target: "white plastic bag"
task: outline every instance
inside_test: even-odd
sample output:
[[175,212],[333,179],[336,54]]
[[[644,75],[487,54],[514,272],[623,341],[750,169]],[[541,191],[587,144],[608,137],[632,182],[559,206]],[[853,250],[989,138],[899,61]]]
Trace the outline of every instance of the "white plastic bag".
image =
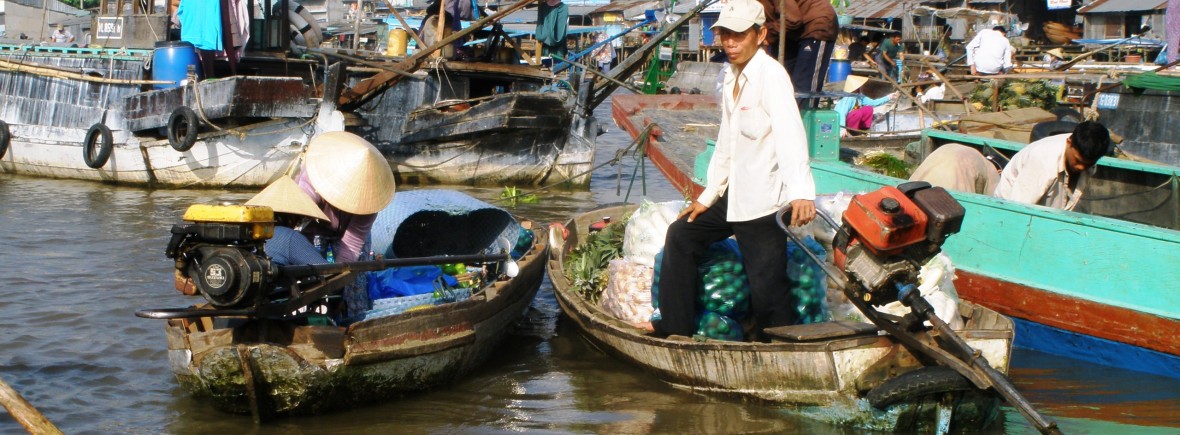
[[[958,307],[959,298],[953,284],[955,270],[949,257],[944,254],[940,253],[925,264],[919,272],[919,282],[918,291],[934,307],[935,315],[945,322],[954,330],[961,330],[965,325],[959,314]],[[910,309],[899,302],[893,302],[879,308],[880,311],[900,316],[910,313]]]
[[607,284],[600,299],[599,306],[607,313],[622,321],[633,323],[649,321],[653,312],[651,297],[651,289],[653,274],[653,268],[621,259],[616,259],[609,262]]
[[668,226],[673,222],[685,205],[683,201],[675,201],[656,203],[645,200],[632,215],[626,224],[623,247],[623,257],[631,262],[649,267],[654,267],[654,258],[663,247]]

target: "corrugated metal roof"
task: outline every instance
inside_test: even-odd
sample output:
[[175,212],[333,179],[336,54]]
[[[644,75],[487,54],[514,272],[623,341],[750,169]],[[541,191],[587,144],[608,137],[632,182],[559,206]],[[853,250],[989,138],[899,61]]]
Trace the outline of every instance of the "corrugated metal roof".
[[901,18],[908,15],[908,12],[919,5],[921,1],[872,0],[857,0],[847,7],[846,14],[861,19]]
[[638,6],[646,5],[651,0],[635,0],[631,1],[621,1],[613,2],[598,8],[590,13],[620,12]]
[[1120,0],[1116,1],[1108,0],[1096,0],[1079,8],[1076,12],[1081,14],[1090,13],[1108,13],[1138,11],[1157,10],[1162,10],[1166,8],[1167,0]]

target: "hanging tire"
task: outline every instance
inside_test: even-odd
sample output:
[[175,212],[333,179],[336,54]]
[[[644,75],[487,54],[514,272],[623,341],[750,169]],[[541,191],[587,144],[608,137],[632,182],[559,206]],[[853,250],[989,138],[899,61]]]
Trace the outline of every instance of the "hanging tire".
[[94,169],[102,168],[108,161],[111,155],[113,148],[113,138],[110,129],[100,122],[90,127],[86,135],[83,145],[83,159],[87,166]]
[[199,126],[196,114],[192,109],[183,106],[175,109],[170,116],[166,129],[169,143],[174,150],[181,152],[185,152],[191,149],[196,142]]
[[883,410],[892,404],[932,394],[947,392],[972,390],[976,387],[967,379],[949,367],[936,366],[920,368],[903,374],[895,378],[888,380],[868,393],[867,398],[872,407]]
[[10,145],[11,139],[11,135],[8,124],[0,119],[0,159],[2,159],[6,154]]
[[1035,124],[1030,135],[1030,142],[1034,142],[1043,138],[1056,135],[1072,133],[1079,123],[1060,120],[1058,121],[1046,121]]

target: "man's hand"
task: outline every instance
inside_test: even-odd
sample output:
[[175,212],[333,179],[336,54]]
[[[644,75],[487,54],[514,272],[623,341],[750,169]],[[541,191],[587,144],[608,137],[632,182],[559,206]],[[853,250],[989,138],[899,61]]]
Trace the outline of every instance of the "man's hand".
[[791,214],[791,225],[796,227],[808,224],[808,223],[814,219],[816,212],[814,202],[813,200],[798,199],[790,202],[792,211]]
[[970,68],[971,75],[978,75],[978,73],[976,67],[973,65],[971,65]]
[[692,222],[702,213],[710,208],[697,201],[693,201],[690,206],[682,210],[678,216],[677,221],[687,215],[688,217],[687,222]]

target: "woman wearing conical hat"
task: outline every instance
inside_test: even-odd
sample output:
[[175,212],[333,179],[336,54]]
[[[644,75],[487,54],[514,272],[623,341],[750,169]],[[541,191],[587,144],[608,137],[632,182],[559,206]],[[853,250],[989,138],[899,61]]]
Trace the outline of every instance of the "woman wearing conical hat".
[[372,144],[357,135],[346,132],[328,132],[313,138],[309,143],[305,161],[295,181],[327,218],[325,225],[311,225],[303,231],[307,236],[322,235],[329,239],[338,262],[357,261],[366,242],[378,212],[391,203],[395,190],[395,183],[392,172],[386,159]]
[[897,98],[899,94],[895,93],[876,99],[869,98],[859,91],[868,80],[866,77],[851,75],[846,78],[844,85],[844,92],[854,94],[842,98],[836,103],[834,109],[838,114],[839,122],[844,132],[852,134],[870,130],[874,119],[874,107],[882,105]]
[[246,205],[268,206],[273,210],[275,218],[274,235],[265,242],[264,250],[274,263],[282,265],[322,264],[327,262],[321,252],[299,230],[317,221],[328,223],[329,219],[312,200],[291,178],[283,176],[269,185],[262,191],[248,201]]

